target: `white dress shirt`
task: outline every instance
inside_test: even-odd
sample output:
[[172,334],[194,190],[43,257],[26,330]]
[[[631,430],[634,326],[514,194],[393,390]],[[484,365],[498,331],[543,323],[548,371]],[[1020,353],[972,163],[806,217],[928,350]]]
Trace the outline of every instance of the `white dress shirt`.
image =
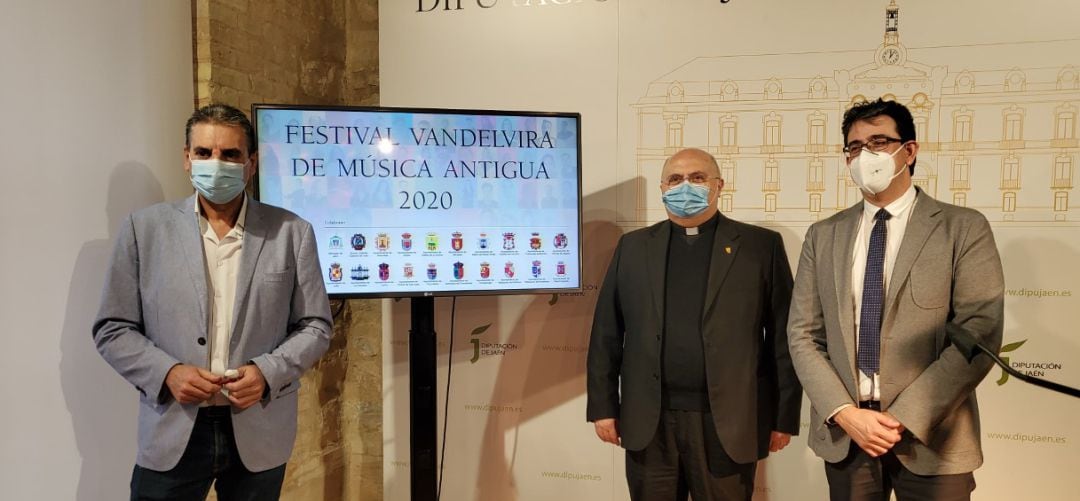
[[[195,211],[201,232],[207,273],[209,323],[208,327],[209,341],[209,351],[208,370],[215,375],[224,375],[229,368],[229,349],[232,331],[232,324],[237,284],[237,276],[239,272],[246,216],[246,194],[244,198],[235,226],[220,240],[215,231],[200,211],[200,204],[196,202]],[[208,405],[229,405],[229,400],[220,393],[211,398]]]
[[[884,261],[884,290],[888,291],[890,281],[895,263],[916,198],[916,191],[913,185],[900,197],[884,208],[892,217],[885,221],[887,233]],[[861,222],[853,250],[851,287],[853,298],[856,341],[855,346],[858,347],[858,341],[864,281],[870,234],[875,223],[874,215],[882,208],[864,201]],[[880,387],[879,374],[866,374],[858,370],[859,401],[880,400]]]

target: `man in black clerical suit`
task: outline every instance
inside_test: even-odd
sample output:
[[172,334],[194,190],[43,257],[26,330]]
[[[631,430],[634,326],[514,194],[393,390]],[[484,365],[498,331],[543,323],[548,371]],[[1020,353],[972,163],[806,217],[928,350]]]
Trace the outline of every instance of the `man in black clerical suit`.
[[798,430],[802,390],[794,372],[787,345],[786,328],[793,279],[780,234],[770,230],[734,221],[719,213],[716,202],[724,183],[715,159],[705,151],[685,148],[668,159],[663,166],[660,187],[669,220],[625,234],[618,244],[598,298],[587,361],[588,416],[601,440],[626,448],[626,473],[632,500],[685,500],[690,493],[695,501],[751,499],[756,461],[785,447]]

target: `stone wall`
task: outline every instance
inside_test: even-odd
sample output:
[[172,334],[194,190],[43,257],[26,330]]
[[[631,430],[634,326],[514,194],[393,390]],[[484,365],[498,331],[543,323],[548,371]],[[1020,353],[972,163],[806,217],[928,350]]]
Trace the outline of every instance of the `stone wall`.
[[[283,0],[192,0],[196,106],[217,102],[229,104],[248,111],[253,103],[348,105],[378,105],[378,0],[330,0],[315,2],[295,2]],[[378,301],[333,302],[332,307],[337,313],[332,344],[324,359],[304,377],[300,392],[299,429],[293,455],[288,465],[282,498],[289,500],[382,500],[381,308]]]

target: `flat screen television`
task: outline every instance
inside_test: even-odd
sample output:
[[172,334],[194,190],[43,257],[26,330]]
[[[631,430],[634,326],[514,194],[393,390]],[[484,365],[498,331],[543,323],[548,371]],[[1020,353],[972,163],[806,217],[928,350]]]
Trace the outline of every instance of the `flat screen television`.
[[328,294],[334,298],[436,296],[567,292],[581,289],[581,168],[580,114],[534,112],[255,104],[252,111],[258,138],[259,167],[255,181],[258,200],[288,209],[313,224],[321,267]]

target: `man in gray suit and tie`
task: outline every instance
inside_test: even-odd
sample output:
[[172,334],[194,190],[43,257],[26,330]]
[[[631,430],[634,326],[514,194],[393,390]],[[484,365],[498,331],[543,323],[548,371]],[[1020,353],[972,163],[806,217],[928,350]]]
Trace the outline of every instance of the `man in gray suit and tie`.
[[204,500],[213,481],[220,500],[277,500],[296,433],[297,395],[301,377],[326,351],[331,335],[331,317],[311,225],[294,214],[250,199],[243,191],[258,166],[254,129],[244,113],[228,105],[211,105],[197,110],[187,122],[184,164],[197,194],[176,202],[159,204],[133,213],[122,222],[107,273],[101,305],[92,330],[94,341],[103,358],[139,391],[138,452],[131,482],[131,500]]
[[964,500],[976,486],[972,472],[983,463],[975,389],[992,365],[986,357],[970,364],[945,336],[947,324],[966,329],[992,351],[1001,347],[1003,316],[1003,271],[989,224],[980,212],[936,201],[911,183],[919,147],[911,113],[901,104],[882,100],[854,105],[843,117],[844,152],[850,174],[865,200],[809,228],[802,249],[789,316],[788,337],[795,368],[812,404],[809,445],[824,461],[832,500],[884,500],[895,490],[898,499]]

